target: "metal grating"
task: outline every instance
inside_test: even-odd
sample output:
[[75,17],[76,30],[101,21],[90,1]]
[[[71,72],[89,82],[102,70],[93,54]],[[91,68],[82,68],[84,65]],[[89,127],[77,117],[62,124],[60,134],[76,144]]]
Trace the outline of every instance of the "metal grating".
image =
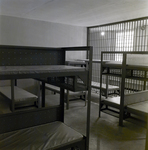
[[37,65],[58,65],[65,64],[65,51],[63,50],[55,49],[53,48],[48,50],[47,48],[41,48],[43,49],[35,48],[37,49],[30,47],[24,47],[6,46],[1,46],[0,49],[0,66],[20,66]]
[[[109,24],[101,25],[90,27],[88,27],[88,46],[93,46],[93,59],[101,59],[101,51],[148,51],[148,17],[144,17],[146,18],[139,18],[137,19],[120,22],[113,23]],[[137,90],[142,90],[143,84],[145,84],[143,81],[141,81],[130,79],[126,79],[126,85],[127,89],[133,87]],[[93,63],[92,70],[92,81],[99,82],[100,80],[100,64],[98,63]],[[106,55],[103,59],[119,61],[122,61],[122,54],[116,54],[112,55]],[[110,84],[120,86],[120,79],[117,77],[109,77]],[[107,82],[106,81],[105,77],[103,75],[103,83]],[[143,76],[143,72],[135,72],[142,75],[140,76]],[[146,89],[148,89],[148,83],[146,82]],[[127,92],[131,92],[130,90]]]

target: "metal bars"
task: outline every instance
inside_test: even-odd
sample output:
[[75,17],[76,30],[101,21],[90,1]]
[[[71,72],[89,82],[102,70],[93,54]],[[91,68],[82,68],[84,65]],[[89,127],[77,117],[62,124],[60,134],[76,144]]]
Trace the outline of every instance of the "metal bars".
[[[132,20],[130,20],[108,24],[89,27],[88,28],[88,38],[87,40],[88,46],[93,46],[93,59],[101,59],[101,51],[148,51],[148,17],[144,17],[146,18],[140,18]],[[148,83],[140,82],[136,80],[129,79],[124,82],[126,82],[127,90],[130,85],[130,87],[135,86],[137,90],[144,90],[140,87],[144,87],[142,85],[146,84],[146,89],[148,89]],[[100,64],[96,63],[93,63],[92,70],[92,81],[99,82],[100,80]],[[112,55],[107,55],[105,59],[113,60],[118,61],[122,61],[122,55],[120,54],[116,54]],[[109,77],[110,84],[115,85],[120,85],[119,78],[117,77]],[[104,76],[101,82],[105,83],[106,80]],[[142,72],[136,72],[139,74],[139,73],[143,76]],[[128,92],[132,92],[129,89]]]

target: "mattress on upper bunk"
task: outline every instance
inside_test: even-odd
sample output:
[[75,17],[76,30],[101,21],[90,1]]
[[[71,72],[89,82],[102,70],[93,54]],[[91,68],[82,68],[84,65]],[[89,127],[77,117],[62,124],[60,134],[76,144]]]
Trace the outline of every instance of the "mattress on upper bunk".
[[[117,68],[121,68],[122,66],[122,62],[120,61],[116,61],[112,60],[110,61],[103,61],[103,66],[110,67],[112,67],[115,68],[113,67]],[[146,69],[147,71],[148,67],[148,64],[142,63],[144,64],[140,63],[142,64],[137,64],[127,63],[126,66],[128,69],[141,69],[139,70],[143,69],[141,70],[145,69],[144,70]]]
[[0,66],[0,75],[9,75],[13,74],[11,75],[27,74],[33,74],[48,73],[54,73],[69,72],[75,72],[79,71],[77,72],[85,71],[85,68],[79,67],[70,66],[62,65],[40,65],[38,66]]
[[77,61],[73,60],[69,60],[65,62],[67,63],[65,64],[70,65],[86,65],[86,62],[84,61],[79,61],[75,60]]
[[119,68],[122,64],[122,62],[121,61],[117,61],[112,60],[108,61],[103,61],[103,65],[114,66],[119,66]]
[[83,135],[73,129],[69,127],[63,123],[58,121],[50,123],[49,123],[42,125],[32,127],[15,131],[10,132],[2,134],[0,134],[0,149],[5,150],[10,150],[8,149],[15,150],[20,150],[24,149],[28,150],[49,150],[70,144],[80,141],[83,139]]
[[[92,59],[92,63],[101,63],[101,59]],[[78,59],[75,61],[82,61],[89,62],[89,59]],[[103,60],[103,62],[106,62],[111,60]]]

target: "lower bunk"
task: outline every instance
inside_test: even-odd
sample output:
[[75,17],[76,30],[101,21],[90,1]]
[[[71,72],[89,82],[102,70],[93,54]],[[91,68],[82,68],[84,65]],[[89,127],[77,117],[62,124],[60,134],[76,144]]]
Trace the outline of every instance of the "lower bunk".
[[[119,86],[111,85],[106,84],[102,83],[102,88],[101,86],[103,94],[107,99],[108,97],[108,95],[111,94],[116,94],[117,95],[118,94],[119,96],[120,91],[120,87]],[[100,89],[100,84],[101,83],[92,81],[91,83],[91,87],[95,89]]]
[[145,121],[148,114],[148,90],[144,90],[146,91],[141,91],[133,93],[125,94],[124,97],[124,105],[122,106],[120,105],[121,101],[121,97],[120,96],[114,97],[110,97],[106,99],[101,100],[101,109],[100,111],[104,112],[117,117],[120,117],[120,112],[122,108],[123,110],[123,115],[122,113],[123,119],[125,119],[132,116],[131,115],[131,114],[136,115],[141,117],[141,119],[145,119]]
[[[11,101],[11,105],[10,107],[11,111],[15,111],[16,109],[25,107],[26,106],[31,106],[33,105],[39,107],[37,104],[38,104],[38,96],[35,95],[23,89],[18,87],[19,86],[14,86],[14,93],[13,91],[14,99],[13,101],[12,97],[12,91],[11,86],[2,86],[4,87],[0,87],[0,95],[1,95],[6,98],[10,100]],[[14,108],[11,106],[14,105]]]
[[62,114],[62,108],[59,106],[46,108],[41,108],[19,112],[9,113],[11,114],[5,114],[0,116],[0,149],[7,150],[11,149],[12,150],[28,149],[31,150],[55,150],[78,149],[82,150],[86,149],[86,137],[63,123],[63,119],[60,114]]
[[[66,104],[66,109],[69,109],[69,101],[76,100],[77,99],[81,99],[85,101],[85,107],[86,105],[86,101],[87,95],[86,97],[87,93],[86,91],[79,91],[75,92],[67,90],[64,90],[64,96]],[[56,94],[56,93],[60,94],[60,87],[55,86],[50,84],[45,84],[45,89],[52,91]]]

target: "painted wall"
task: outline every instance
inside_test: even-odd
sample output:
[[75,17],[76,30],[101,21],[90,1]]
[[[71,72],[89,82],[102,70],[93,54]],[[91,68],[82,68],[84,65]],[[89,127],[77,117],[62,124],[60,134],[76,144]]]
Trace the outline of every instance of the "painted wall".
[[[86,35],[87,35],[85,27],[74,26],[49,22],[39,21],[27,19],[17,18],[16,17],[0,16],[0,44],[3,45],[13,45],[30,46],[34,46],[53,47],[57,47],[82,46],[86,46]],[[66,54],[66,58],[67,60],[72,59],[84,58],[86,57],[86,53],[82,52],[71,52]],[[8,82],[0,82],[0,86],[1,85],[9,84],[9,80]],[[21,81],[21,86],[23,86],[23,84]]]
[[[13,17],[1,16],[0,19],[0,44],[8,45],[16,45],[35,46],[55,47],[80,46],[85,46],[86,44],[86,29],[85,27],[81,27],[68,25],[55,23],[25,19]],[[83,53],[77,53],[74,55],[72,55],[72,57],[79,58],[84,57]],[[67,55],[68,60],[70,57],[71,59],[71,55]]]

